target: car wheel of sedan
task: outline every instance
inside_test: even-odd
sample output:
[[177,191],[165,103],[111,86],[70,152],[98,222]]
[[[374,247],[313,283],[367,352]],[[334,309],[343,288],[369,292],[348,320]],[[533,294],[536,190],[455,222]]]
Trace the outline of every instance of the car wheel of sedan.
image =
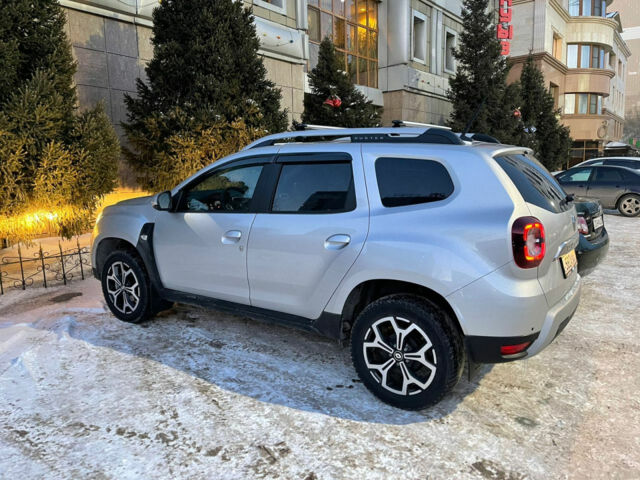
[[403,295],[393,295],[377,300],[366,307],[356,320],[351,335],[351,352],[355,368],[364,385],[381,400],[396,407],[411,410],[419,410],[435,404],[455,386],[461,375],[464,362],[464,351],[460,337],[447,314],[432,304],[418,297]]
[[129,251],[117,251],[108,256],[102,268],[102,287],[105,300],[112,313],[120,320],[132,323],[139,323],[150,318],[155,313],[154,304],[151,297],[151,287],[148,276],[141,259]]
[[640,196],[634,195],[625,195],[619,200],[618,207],[619,212],[624,216],[630,217],[634,217],[640,215]]

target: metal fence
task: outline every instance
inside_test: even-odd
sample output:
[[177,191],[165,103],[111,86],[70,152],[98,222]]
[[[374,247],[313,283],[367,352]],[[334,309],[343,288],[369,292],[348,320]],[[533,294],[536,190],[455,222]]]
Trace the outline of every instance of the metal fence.
[[43,251],[41,245],[38,251],[30,254],[23,254],[21,246],[17,247],[17,255],[7,255],[0,258],[0,296],[10,289],[19,289],[24,290],[28,287],[37,286],[47,287],[59,284],[66,284],[79,276],[83,281],[90,273],[91,269],[89,248],[80,246],[78,239],[76,239],[76,247],[64,250],[60,242],[55,252]]

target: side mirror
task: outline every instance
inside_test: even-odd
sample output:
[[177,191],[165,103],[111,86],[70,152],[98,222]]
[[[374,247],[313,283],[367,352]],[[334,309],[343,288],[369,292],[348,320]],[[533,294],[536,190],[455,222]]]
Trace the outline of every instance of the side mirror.
[[167,211],[171,210],[172,206],[172,196],[170,191],[164,191],[164,192],[157,194],[153,202],[153,207],[157,210],[163,211]]

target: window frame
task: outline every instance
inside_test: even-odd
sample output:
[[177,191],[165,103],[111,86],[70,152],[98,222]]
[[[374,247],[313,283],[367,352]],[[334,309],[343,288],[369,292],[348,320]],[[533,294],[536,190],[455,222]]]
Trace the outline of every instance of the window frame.
[[[451,51],[451,57],[448,56],[450,53],[447,47],[447,42],[448,36],[453,37],[453,49],[457,48],[458,32],[457,32],[450,28],[445,26],[444,29],[444,39],[443,71],[446,73],[453,75],[456,73],[457,65],[457,61]],[[453,70],[449,69],[447,65],[449,57],[450,58],[453,64]]]
[[[420,63],[426,66],[427,60],[427,55],[428,47],[427,49],[428,29],[428,24],[426,15],[416,10],[412,10],[411,40],[412,56],[412,61]],[[422,22],[422,27],[424,30],[424,37],[422,42],[423,54],[423,58],[418,57],[414,54],[416,54],[416,33],[415,29],[416,19]]]
[[[355,174],[353,164],[353,158],[349,153],[343,152],[318,152],[306,153],[288,153],[276,156],[273,165],[274,169],[273,178],[269,186],[269,199],[267,207],[264,213],[282,215],[331,215],[347,213],[357,210],[358,206],[356,187]],[[349,195],[353,197],[353,208],[347,208],[339,210],[311,212],[281,211],[274,211],[273,206],[275,199],[283,168],[286,165],[317,165],[320,164],[349,164],[351,168],[351,178]]]
[[[604,96],[600,94],[595,93],[581,92],[575,93],[565,93],[565,102],[563,110],[563,115],[603,115],[604,105]],[[569,113],[567,110],[568,105],[572,103],[567,101],[567,97],[572,95],[574,96],[573,109],[573,113]],[[580,103],[583,96],[586,96],[586,113],[580,113]],[[591,105],[594,97],[596,101],[596,113],[591,113]]]
[[[322,15],[328,15],[332,16],[332,38],[335,46],[336,25],[338,20],[344,22],[344,48],[336,46],[336,53],[344,58],[343,69],[349,76],[355,76],[354,84],[372,88],[379,88],[378,70],[379,66],[379,16],[378,1],[372,0],[353,0],[356,16],[360,4],[364,1],[366,6],[370,4],[375,7],[375,26],[371,24],[368,8],[365,14],[364,23],[359,23],[357,18],[350,18],[350,14],[347,10],[348,5],[344,2],[344,15],[334,10],[335,0],[333,1],[331,10],[323,9],[321,0],[315,6],[308,1],[307,12],[308,17],[310,11],[314,10],[318,12],[320,20],[320,33],[322,37]],[[363,55],[360,48],[359,29],[364,29],[366,33],[367,44]],[[309,49],[318,48],[323,38],[314,41],[309,35]],[[352,28],[355,33],[352,49],[349,48],[350,32]],[[375,56],[372,55],[370,40],[375,34]],[[359,67],[361,62],[366,62],[367,71],[362,71]],[[366,83],[361,83],[361,76],[364,77],[366,73]],[[348,63],[351,56],[353,63]],[[309,60],[308,69],[312,68]]]
[[287,0],[280,0],[282,5],[281,6],[275,5],[270,2],[266,0],[254,0],[254,5],[257,6],[268,9],[286,16],[287,14]]
[[[572,8],[570,4],[567,6],[567,10],[570,16],[594,16],[602,18],[606,17],[606,4],[605,0],[578,0],[578,13],[576,14],[571,13]],[[596,7],[599,3],[601,10],[601,15],[595,15]],[[585,8],[586,5],[589,8]],[[584,13],[588,11],[588,14]]]
[[[413,209],[420,208],[429,208],[433,205],[437,205],[443,202],[449,201],[453,197],[457,195],[458,191],[458,187],[454,176],[444,163],[434,158],[424,157],[383,155],[375,158],[373,165],[373,170],[375,175],[377,190],[377,198],[382,208],[387,209],[396,209],[409,208]],[[385,205],[383,200],[377,167],[379,160],[389,160],[396,161],[409,160],[435,163],[443,168],[451,182],[452,190],[445,198],[401,205]]]
[[[249,214],[262,213],[265,209],[265,188],[269,188],[271,174],[269,166],[273,164],[275,157],[273,154],[269,155],[258,155],[235,160],[209,169],[196,177],[180,188],[178,192],[173,196],[173,206],[169,213],[215,214]],[[251,167],[254,166],[261,166],[263,167],[258,179],[248,210],[243,212],[230,210],[208,211],[189,210],[182,208],[186,192],[194,186],[219,173],[244,167]]]
[[[567,57],[566,64],[569,69],[605,69],[606,65],[606,48],[600,44],[584,43],[567,43]],[[582,66],[583,56],[583,49],[587,47],[589,48],[588,59],[588,66],[584,67]],[[575,66],[570,65],[570,56],[569,52],[574,46],[577,50],[575,56],[576,62]],[[597,49],[598,55],[597,57],[598,61],[598,66],[593,66],[593,55],[594,49]],[[599,65],[601,61],[602,66]]]

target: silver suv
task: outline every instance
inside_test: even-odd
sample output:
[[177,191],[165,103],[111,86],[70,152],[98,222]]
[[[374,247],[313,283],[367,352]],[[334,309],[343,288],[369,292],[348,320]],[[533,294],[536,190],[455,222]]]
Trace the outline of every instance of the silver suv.
[[129,200],[105,209],[94,229],[93,252],[94,275],[101,280],[106,303],[118,319],[138,323],[179,301],[295,326],[350,343],[354,367],[366,387],[383,401],[404,409],[418,409],[435,404],[458,382],[465,364],[504,362],[532,356],[547,346],[565,327],[579,304],[580,283],[574,250],[578,242],[575,209],[559,185],[525,148],[465,141],[443,128],[383,128],[289,132],[266,137],[198,172],[172,190],[151,197]]

